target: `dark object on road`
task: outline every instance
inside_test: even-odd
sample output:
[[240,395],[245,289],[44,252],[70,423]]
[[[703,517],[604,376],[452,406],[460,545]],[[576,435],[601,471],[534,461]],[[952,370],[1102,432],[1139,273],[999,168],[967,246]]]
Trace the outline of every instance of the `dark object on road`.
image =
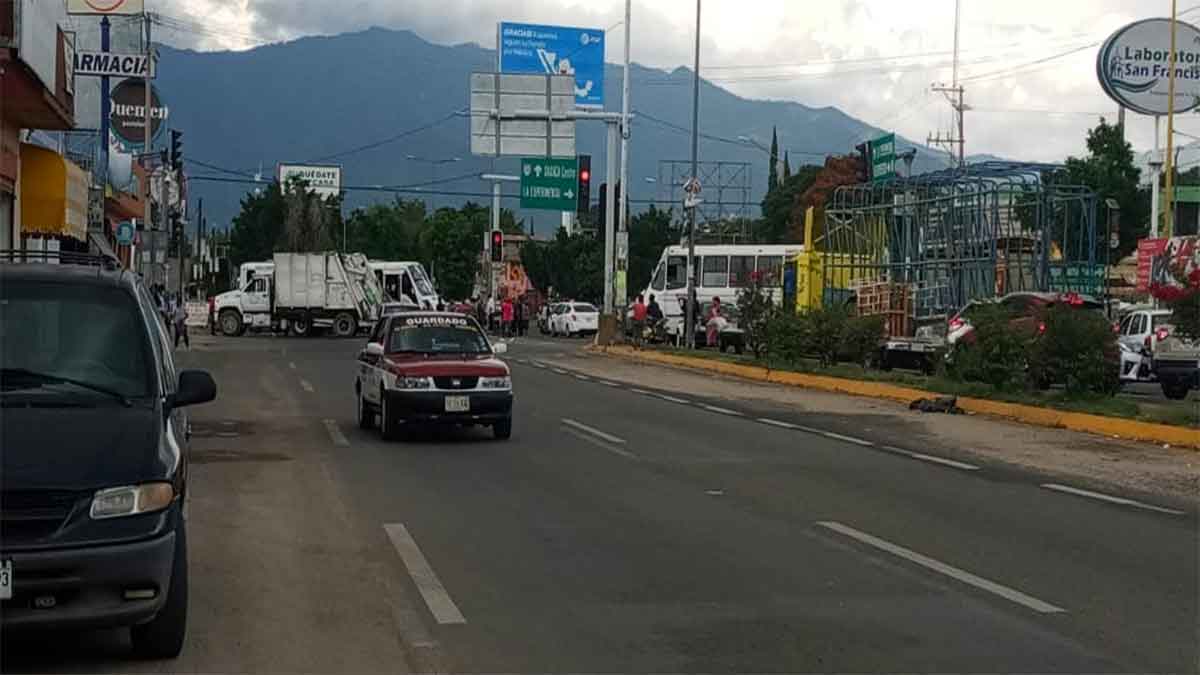
[[510,372],[507,364],[495,357],[508,351],[505,343],[492,344],[477,321],[471,317],[454,313],[415,312],[385,316],[378,321],[356,363],[355,394],[359,426],[365,429],[374,426],[377,419],[385,441],[396,439],[403,428],[426,425],[491,426],[497,439],[507,439],[511,436],[513,396]]
[[938,413],[958,415],[964,414],[966,412],[957,406],[957,397],[940,397],[929,399],[918,399],[910,404],[909,409],[926,413]]
[[138,278],[107,258],[57,256],[64,264],[0,264],[0,303],[5,309],[0,328],[0,404],[3,408],[0,532],[0,624],[5,628],[100,628],[130,626],[134,653],[152,659],[178,656],[186,633],[188,575],[184,504],[186,498],[189,457],[185,407],[214,400],[217,388],[208,372],[175,371],[171,339],[152,296]]

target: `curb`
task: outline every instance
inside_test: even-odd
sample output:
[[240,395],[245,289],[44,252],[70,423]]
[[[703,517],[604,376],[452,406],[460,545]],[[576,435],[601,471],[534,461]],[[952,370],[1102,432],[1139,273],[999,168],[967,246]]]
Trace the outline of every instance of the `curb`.
[[[958,406],[968,412],[1012,420],[1032,425],[1190,448],[1200,449],[1200,430],[1118,418],[974,398],[958,397]],[[884,399],[906,404],[920,398],[944,395],[925,390],[880,383],[784,371],[774,371],[758,366],[751,366],[651,352],[636,352],[629,347],[611,346],[607,347],[589,347],[589,351],[639,361],[722,374],[754,381],[772,383],[869,398]]]

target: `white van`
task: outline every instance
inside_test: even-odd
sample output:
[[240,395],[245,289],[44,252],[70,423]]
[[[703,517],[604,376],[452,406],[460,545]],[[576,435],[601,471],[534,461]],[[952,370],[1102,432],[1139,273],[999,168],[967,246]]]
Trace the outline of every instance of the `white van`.
[[[778,290],[772,294],[776,302],[782,302],[785,264],[804,250],[803,245],[695,245],[695,287],[699,303],[711,302],[714,297],[720,298],[722,304],[736,304],[738,295],[749,283],[753,274],[760,274],[769,285]],[[688,248],[684,246],[671,246],[664,249],[649,285],[642,293],[647,303],[653,293],[667,318],[683,316],[683,302],[686,298]]]

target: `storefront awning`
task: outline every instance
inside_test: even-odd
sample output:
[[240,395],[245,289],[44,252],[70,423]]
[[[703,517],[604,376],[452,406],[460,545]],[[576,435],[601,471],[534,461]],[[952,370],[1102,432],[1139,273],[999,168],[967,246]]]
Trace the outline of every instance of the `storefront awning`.
[[20,152],[21,169],[20,190],[21,207],[18,218],[22,235],[68,236],[81,241],[87,241],[88,195],[89,178],[85,171],[55,152],[33,144],[22,144]]

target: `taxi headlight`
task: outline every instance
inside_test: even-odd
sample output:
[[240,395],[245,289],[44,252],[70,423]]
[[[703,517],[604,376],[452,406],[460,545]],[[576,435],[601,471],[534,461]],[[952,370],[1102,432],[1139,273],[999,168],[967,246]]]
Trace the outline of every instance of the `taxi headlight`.
[[131,486],[126,486],[99,490],[94,494],[90,509],[91,519],[104,519],[155,512],[167,508],[173,500],[175,495],[173,487],[170,483],[157,482]]
[[434,385],[432,377],[414,377],[398,376],[396,380],[396,389],[410,390],[433,389]]
[[512,388],[511,376],[504,376],[502,377],[484,377],[479,380],[479,388],[483,389],[498,390],[507,390]]

